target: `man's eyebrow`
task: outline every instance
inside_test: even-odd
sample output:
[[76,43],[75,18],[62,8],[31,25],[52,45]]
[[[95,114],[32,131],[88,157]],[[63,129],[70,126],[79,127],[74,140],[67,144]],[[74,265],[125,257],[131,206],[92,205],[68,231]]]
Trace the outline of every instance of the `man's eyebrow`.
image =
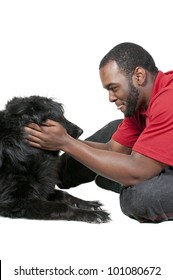
[[105,89],[108,89],[112,86],[117,86],[117,84],[115,83],[110,83],[104,86]]

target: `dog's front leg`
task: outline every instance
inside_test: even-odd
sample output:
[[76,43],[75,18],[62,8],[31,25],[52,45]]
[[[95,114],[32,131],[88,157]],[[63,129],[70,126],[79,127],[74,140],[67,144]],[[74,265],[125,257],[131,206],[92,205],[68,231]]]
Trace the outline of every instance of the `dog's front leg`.
[[25,213],[23,213],[23,218],[33,219],[50,220],[57,220],[80,221],[92,223],[104,223],[109,221],[110,220],[109,215],[107,212],[102,210],[103,209],[97,210],[92,210],[80,209],[76,207],[71,206],[66,203],[60,202],[50,201],[34,200],[30,200],[32,201],[28,201],[27,205],[25,205]]

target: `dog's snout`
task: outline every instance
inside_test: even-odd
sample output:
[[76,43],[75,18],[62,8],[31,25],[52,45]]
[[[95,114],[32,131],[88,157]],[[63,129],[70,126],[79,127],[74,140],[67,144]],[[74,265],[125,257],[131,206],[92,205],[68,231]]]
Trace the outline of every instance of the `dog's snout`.
[[82,129],[78,127],[78,137],[80,137],[82,135],[83,131]]
[[69,134],[73,137],[77,139],[78,138],[82,135],[83,131],[81,128],[76,125],[75,126],[74,123],[72,128],[69,129],[71,130],[67,130]]
[[71,122],[66,119],[66,127],[68,134],[72,136],[72,137],[77,139],[78,138],[80,137],[83,132],[83,131],[80,127],[75,124]]

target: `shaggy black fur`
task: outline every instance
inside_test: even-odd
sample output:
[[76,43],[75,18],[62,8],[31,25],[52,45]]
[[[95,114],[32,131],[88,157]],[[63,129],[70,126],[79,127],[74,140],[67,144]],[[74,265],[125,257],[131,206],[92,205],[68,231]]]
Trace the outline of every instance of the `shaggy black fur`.
[[52,152],[34,148],[28,145],[25,138],[24,126],[32,122],[41,124],[48,119],[56,120],[64,126],[72,137],[77,138],[83,133],[82,129],[67,120],[64,116],[63,105],[48,98],[37,96],[30,96],[32,97],[18,98],[16,97],[7,103],[5,110],[0,111],[0,215],[5,217],[52,220],[68,220],[89,222],[98,223],[109,221],[109,214],[100,208],[101,204],[97,201],[84,201],[56,188],[56,183],[58,186],[58,172],[59,152]]

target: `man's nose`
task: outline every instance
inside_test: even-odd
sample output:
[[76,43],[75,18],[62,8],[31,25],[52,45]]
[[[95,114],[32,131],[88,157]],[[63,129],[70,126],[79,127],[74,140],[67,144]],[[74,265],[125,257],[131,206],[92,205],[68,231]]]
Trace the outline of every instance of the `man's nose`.
[[115,102],[117,99],[115,95],[112,91],[109,91],[109,101],[111,102]]

